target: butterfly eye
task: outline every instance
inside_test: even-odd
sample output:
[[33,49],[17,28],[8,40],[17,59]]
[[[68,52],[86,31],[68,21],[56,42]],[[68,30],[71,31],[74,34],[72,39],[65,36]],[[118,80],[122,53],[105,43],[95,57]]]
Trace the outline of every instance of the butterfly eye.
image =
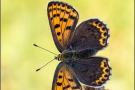
[[62,55],[60,54],[57,55],[59,56],[55,58],[60,61],[62,57]]

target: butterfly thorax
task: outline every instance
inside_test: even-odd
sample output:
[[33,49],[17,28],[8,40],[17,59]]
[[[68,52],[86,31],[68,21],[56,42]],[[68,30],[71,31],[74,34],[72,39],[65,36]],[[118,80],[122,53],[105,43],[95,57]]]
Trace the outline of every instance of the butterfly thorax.
[[82,58],[85,59],[83,58],[88,58],[96,54],[97,52],[97,50],[93,49],[84,49],[82,50],[65,50],[60,54],[58,56],[58,60],[63,61],[61,62],[65,62],[74,61]]
[[65,50],[60,54],[58,56],[58,60],[63,61],[61,62],[66,62],[67,60],[67,62],[72,60],[76,60],[77,59],[75,54],[77,53],[75,51],[71,51]]

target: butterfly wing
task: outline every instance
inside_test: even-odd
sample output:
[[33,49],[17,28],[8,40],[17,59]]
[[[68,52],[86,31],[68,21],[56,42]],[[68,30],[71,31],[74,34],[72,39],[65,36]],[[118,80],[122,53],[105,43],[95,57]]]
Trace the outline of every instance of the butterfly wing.
[[108,32],[109,30],[105,24],[98,19],[91,19],[87,20],[83,22],[76,28],[71,44],[69,45],[72,45],[67,47],[71,47],[71,46],[75,49],[77,50],[81,49],[85,49],[87,48],[99,50],[103,48],[104,47],[106,47],[108,43],[107,42],[109,36],[110,36]]
[[61,53],[64,49],[65,50],[69,43],[73,34],[73,32],[78,21],[79,16],[77,11],[71,6],[63,2],[53,1],[52,1],[48,3],[48,5],[47,9],[49,22],[52,33],[53,38],[56,46]]
[[111,68],[110,66],[107,58],[99,57],[91,57],[91,58],[84,60],[86,59],[82,60],[84,59],[74,61],[73,65],[72,66],[74,72],[79,81],[84,84],[88,86],[95,87],[104,86],[102,85],[106,83],[106,81],[108,81],[111,74]]
[[85,86],[84,84],[84,90],[108,90],[103,87],[105,86],[97,88]]
[[78,81],[72,72],[72,70],[68,68],[67,67],[64,63],[61,62],[61,64],[60,62],[56,69],[54,76],[53,85],[52,86],[52,90],[82,90],[80,83]]

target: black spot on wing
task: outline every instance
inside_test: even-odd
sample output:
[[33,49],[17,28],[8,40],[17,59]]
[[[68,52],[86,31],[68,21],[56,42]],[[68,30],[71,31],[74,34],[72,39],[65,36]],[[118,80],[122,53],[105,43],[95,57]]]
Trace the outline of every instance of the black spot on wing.
[[56,28],[61,27],[59,26],[61,25],[57,24],[53,27]]
[[66,85],[68,86],[63,87],[63,90],[67,89],[71,86],[70,85]]
[[68,79],[68,81],[73,82],[73,79]]
[[59,37],[61,33],[59,32],[57,32],[57,34]]
[[59,17],[61,15],[59,14],[55,14],[53,15],[54,19],[55,17]]
[[71,19],[75,19],[75,17],[71,15],[69,18]]
[[60,76],[59,74],[59,78],[62,78],[61,74]]
[[67,19],[65,18],[62,20],[65,22],[67,22]]
[[61,12],[64,12],[66,10],[61,9]]
[[71,27],[72,26],[68,26],[67,25],[66,30],[69,29],[70,31]]
[[65,18],[60,18],[60,21],[68,22],[66,21],[69,19]]
[[63,84],[58,82],[57,81],[57,85],[60,86]]

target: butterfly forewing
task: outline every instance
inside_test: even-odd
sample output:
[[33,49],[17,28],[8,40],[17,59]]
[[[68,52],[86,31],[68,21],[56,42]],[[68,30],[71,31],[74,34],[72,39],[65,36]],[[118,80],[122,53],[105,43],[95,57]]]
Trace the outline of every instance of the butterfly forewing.
[[109,30],[105,24],[98,19],[90,19],[88,20],[87,20],[83,22],[76,28],[71,44],[72,47],[77,50],[82,49],[87,49],[87,48],[99,50],[103,48],[104,47],[106,47],[108,43],[107,42],[107,41],[109,37],[110,36],[108,32]]
[[65,64],[61,62],[61,64],[60,62],[56,69],[53,82],[52,89],[53,90],[82,90],[81,86],[76,78],[72,72],[72,69],[68,68],[67,68],[66,64]]
[[70,43],[70,41],[71,39],[76,25],[79,17],[78,12],[71,6],[65,3],[56,1],[53,1],[49,2],[47,10],[48,12],[48,17],[50,25],[50,26],[52,33],[54,41],[59,51],[61,52],[66,49],[66,48]]

